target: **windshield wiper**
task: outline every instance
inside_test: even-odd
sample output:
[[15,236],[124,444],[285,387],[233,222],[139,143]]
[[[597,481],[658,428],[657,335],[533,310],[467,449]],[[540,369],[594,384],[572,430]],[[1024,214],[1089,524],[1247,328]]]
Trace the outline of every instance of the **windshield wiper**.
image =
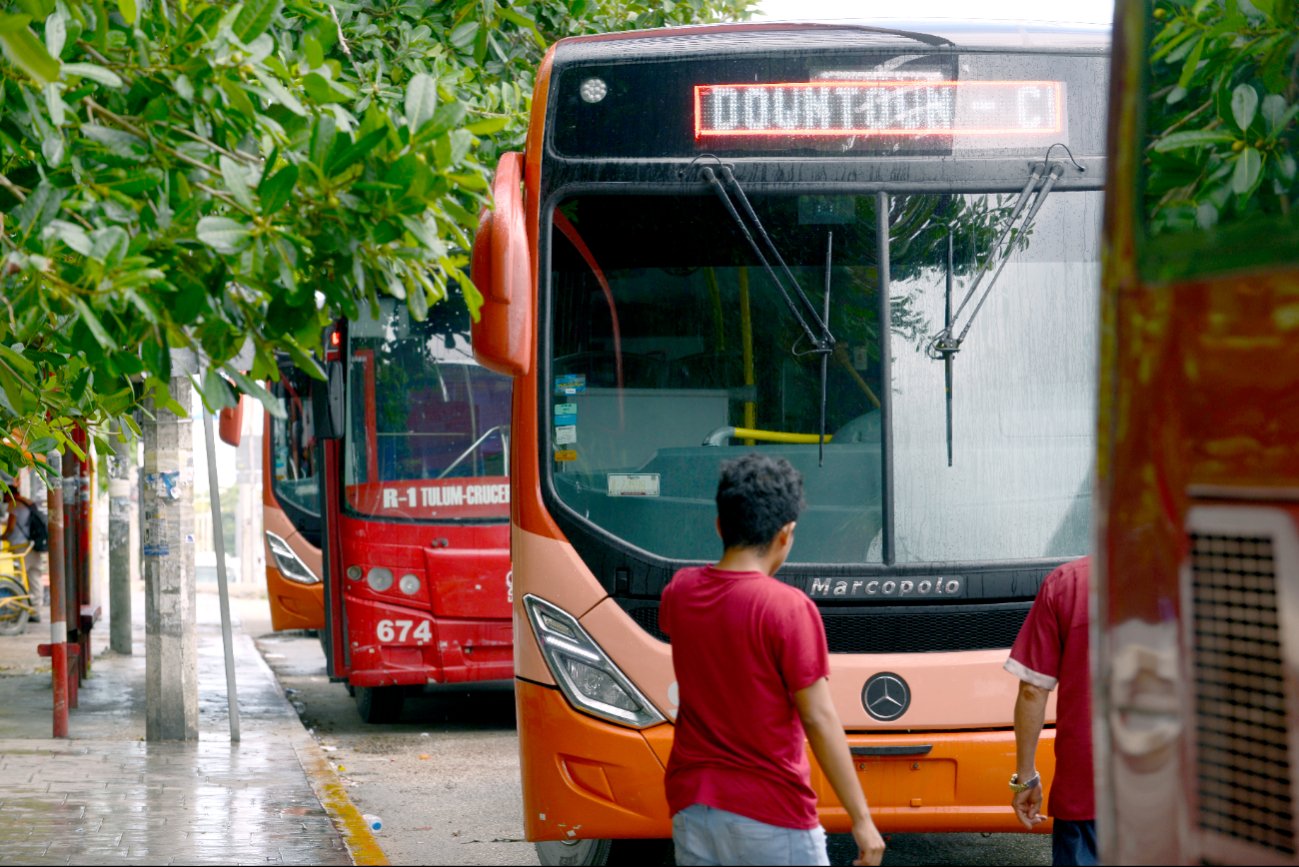
[[[826,260],[826,293],[824,301],[824,314],[818,312],[800,285],[762,224],[730,167],[718,160],[718,172],[711,166],[702,166],[699,177],[710,185],[779,291],[786,305],[812,347],[811,354],[820,354],[820,427],[818,440],[819,464],[823,466],[828,372],[828,358],[834,351],[836,341],[828,325],[832,234],[827,243]],[[774,259],[789,282],[792,289],[787,286],[769,260]],[[770,254],[769,258],[750,229],[750,223]],[[732,191],[749,222],[742,217],[728,189]]]
[[[1038,212],[1065,171],[1063,164],[1051,162],[1051,152],[1056,147],[1063,148],[1080,174],[1086,168],[1078,163],[1067,146],[1057,142],[1047,149],[1043,162],[1032,166],[1028,180],[1018,196],[1009,218],[968,288],[964,297],[953,314],[951,307],[954,278],[953,237],[949,226],[946,263],[945,327],[927,344],[926,353],[931,359],[944,361],[945,370],[946,422],[948,465],[953,466],[953,362],[973,324],[1020,240],[1027,238]],[[982,282],[991,273],[977,302],[957,335],[955,331],[962,313],[978,291]],[[1022,215],[1023,219],[1017,228],[1015,223]]]
[[[700,171],[700,178],[710,185],[781,294],[788,308],[803,331],[815,353],[828,353],[833,351],[835,340],[826,321],[816,309],[797,281],[769,236],[729,166],[719,163],[720,179],[712,166],[703,166]],[[792,293],[769,260],[773,258],[792,286]],[[741,215],[728,191],[729,186],[749,222],[748,224]],[[750,229],[750,222],[770,254],[770,259]]]

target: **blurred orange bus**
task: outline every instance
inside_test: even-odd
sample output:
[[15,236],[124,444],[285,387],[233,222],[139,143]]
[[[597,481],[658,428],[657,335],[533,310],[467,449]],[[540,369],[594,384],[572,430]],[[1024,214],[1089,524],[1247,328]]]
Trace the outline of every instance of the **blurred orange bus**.
[[[1293,209],[1298,82],[1294,4],[1119,3],[1116,20],[1103,288],[1094,641],[1098,828],[1103,864],[1299,864],[1294,810],[1299,792],[1299,408],[1299,221]],[[1180,117],[1172,108],[1175,86],[1183,88]],[[1273,61],[1277,74],[1259,72]]]
[[[495,207],[475,239],[473,278],[486,298],[472,341],[482,364],[515,377],[511,473],[515,671],[526,834],[545,863],[603,863],[629,839],[671,835],[662,782],[678,703],[670,649],[658,626],[658,598],[676,569],[718,557],[714,499],[720,461],[756,449],[787,457],[804,475],[808,506],[782,579],[805,590],[821,609],[832,654],[832,690],[878,824],[885,831],[1016,831],[1006,783],[1014,766],[1012,715],[1017,683],[1001,666],[1045,574],[1089,549],[1096,328],[1108,30],[948,23],[906,29],[745,23],[561,40],[540,66],[526,151],[503,157],[494,184]],[[824,825],[843,832],[846,816],[816,771]],[[1037,765],[1050,777],[1054,729],[1046,731]]]

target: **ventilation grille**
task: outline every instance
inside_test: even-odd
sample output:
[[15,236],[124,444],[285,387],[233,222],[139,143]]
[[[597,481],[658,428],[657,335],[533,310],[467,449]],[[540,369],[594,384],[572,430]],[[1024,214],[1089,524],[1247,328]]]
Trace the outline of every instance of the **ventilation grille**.
[[[908,653],[941,652],[1011,648],[1031,606],[1029,602],[978,605],[906,607],[881,607],[852,610],[821,610],[830,653]],[[623,603],[631,617],[645,630],[660,640],[668,640],[658,625],[658,604],[636,604],[629,601]]]
[[1193,657],[1197,719],[1197,768],[1200,828],[1288,855],[1295,854],[1295,843],[1286,704],[1277,601],[1277,580],[1272,537],[1263,535],[1190,534],[1192,597],[1195,601]]

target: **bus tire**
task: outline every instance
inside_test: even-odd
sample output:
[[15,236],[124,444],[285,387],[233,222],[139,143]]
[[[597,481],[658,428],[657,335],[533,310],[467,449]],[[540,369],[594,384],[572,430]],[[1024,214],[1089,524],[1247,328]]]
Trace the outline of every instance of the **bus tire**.
[[404,700],[404,693],[402,687],[364,687],[356,686],[354,694],[357,710],[363,721],[369,724],[382,724],[395,722],[400,716]]
[[17,635],[23,632],[30,616],[30,611],[22,603],[29,602],[30,596],[17,582],[7,579],[0,582],[0,635]]
[[569,841],[538,841],[535,846],[540,863],[549,867],[560,865],[600,865],[624,863],[651,865],[674,864],[672,841],[668,839],[584,839]]

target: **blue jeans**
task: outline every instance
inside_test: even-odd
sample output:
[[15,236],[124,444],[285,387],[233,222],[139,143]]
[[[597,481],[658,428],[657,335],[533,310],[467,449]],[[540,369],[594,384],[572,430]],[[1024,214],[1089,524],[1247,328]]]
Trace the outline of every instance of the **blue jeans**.
[[776,826],[701,804],[695,804],[673,815],[673,835],[676,863],[682,867],[697,865],[829,865],[825,831],[820,827],[808,830],[793,829]]
[[1094,820],[1073,821],[1056,818],[1053,825],[1052,844],[1052,867],[1091,867],[1098,864],[1098,851]]

